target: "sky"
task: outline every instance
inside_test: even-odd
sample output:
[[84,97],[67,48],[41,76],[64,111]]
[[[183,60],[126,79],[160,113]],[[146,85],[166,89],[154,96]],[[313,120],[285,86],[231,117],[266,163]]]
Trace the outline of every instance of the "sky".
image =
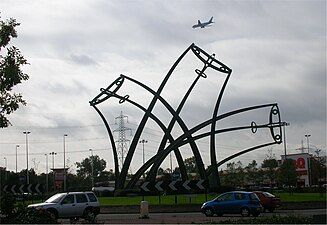
[[[282,120],[291,124],[285,128],[287,153],[292,154],[301,153],[302,145],[306,153],[309,140],[309,152],[315,155],[318,148],[321,156],[326,154],[326,1],[311,0],[271,1],[222,1],[205,0],[201,1],[121,0],[117,1],[95,0],[46,1],[38,0],[1,0],[0,5],[1,20],[15,18],[21,25],[17,27],[18,37],[10,42],[19,48],[29,63],[22,68],[31,78],[15,87],[14,91],[22,94],[27,104],[9,116],[12,126],[0,130],[0,166],[15,172],[17,144],[17,171],[27,168],[25,131],[31,132],[27,137],[29,167],[40,173],[46,172],[47,158],[49,167],[63,167],[63,148],[66,153],[66,164],[72,172],[76,172],[76,163],[94,154],[107,161],[107,170],[114,168],[111,147],[104,125],[96,111],[88,103],[121,74],[131,77],[156,90],[175,61],[190,44],[194,43],[233,70],[223,97],[220,113],[250,106],[278,102]],[[183,120],[191,127],[209,118],[224,76],[220,74],[208,75],[208,79],[202,79],[182,111]],[[217,136],[217,160],[222,159],[256,143],[264,143],[272,138],[266,130],[255,134],[248,132],[236,132]],[[125,127],[132,129],[126,133],[126,139],[131,141],[143,113],[127,104],[117,104],[117,100],[111,100],[99,106],[113,130],[118,129],[117,119],[123,112]],[[162,94],[174,108],[194,77],[194,71],[201,64],[189,54]],[[129,172],[135,172],[143,162],[143,148],[145,160],[154,155],[162,134],[159,127],[150,121],[141,137],[148,143],[138,145]],[[245,166],[254,159],[260,164],[270,151],[278,160],[284,152],[284,145],[280,144],[250,152],[234,159]],[[218,123],[222,128],[267,120],[269,113],[264,110],[259,110]],[[145,107],[151,99],[150,95],[131,84],[125,84],[123,91]],[[210,164],[208,138],[198,142],[205,166]],[[204,29],[191,29],[197,20],[208,21],[212,15],[215,23]],[[168,113],[158,105],[154,111],[164,122],[170,121]],[[163,168],[176,167],[176,162],[173,155],[172,166],[168,159],[164,161]],[[192,156],[189,149],[181,148],[184,159]],[[176,127],[173,134],[179,136],[182,132]],[[49,156],[49,152],[57,152],[56,156]]]

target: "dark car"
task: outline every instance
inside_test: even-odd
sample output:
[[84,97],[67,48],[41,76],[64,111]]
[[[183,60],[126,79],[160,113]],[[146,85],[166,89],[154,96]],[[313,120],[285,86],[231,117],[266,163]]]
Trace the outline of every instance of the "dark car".
[[206,202],[202,205],[201,210],[206,216],[212,216],[216,214],[221,217],[224,214],[240,214],[243,216],[250,216],[251,213],[254,217],[258,216],[263,209],[258,198],[254,193],[250,192],[236,191],[231,192],[227,192],[220,195],[216,198],[210,201]]
[[253,192],[257,195],[260,200],[260,202],[263,207],[263,211],[268,210],[269,212],[273,212],[275,209],[281,205],[281,201],[279,197],[277,197],[272,194],[268,192],[258,191]]

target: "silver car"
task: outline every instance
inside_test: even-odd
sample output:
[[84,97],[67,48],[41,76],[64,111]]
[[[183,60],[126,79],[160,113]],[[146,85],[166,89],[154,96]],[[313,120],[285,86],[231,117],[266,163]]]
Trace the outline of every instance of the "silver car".
[[99,202],[97,198],[93,192],[69,192],[65,193],[60,193],[56,194],[48,199],[43,203],[28,205],[28,207],[40,208],[45,209],[49,212],[56,218],[71,218],[69,219],[83,218],[89,222],[93,222],[96,216],[100,213],[100,209]]

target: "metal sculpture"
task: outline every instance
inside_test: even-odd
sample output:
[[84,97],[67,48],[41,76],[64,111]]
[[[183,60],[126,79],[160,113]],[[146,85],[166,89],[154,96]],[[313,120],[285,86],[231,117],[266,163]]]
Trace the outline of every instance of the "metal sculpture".
[[[181,176],[183,180],[187,180],[188,176],[180,150],[182,146],[188,145],[194,155],[200,178],[205,181],[210,174],[212,178],[210,185],[211,188],[218,188],[220,185],[218,167],[224,163],[238,156],[254,150],[260,148],[275,144],[280,144],[282,141],[282,132],[281,128],[285,123],[281,122],[280,113],[277,103],[260,105],[239,109],[219,115],[219,108],[221,104],[223,95],[232,72],[231,69],[216,59],[214,54],[210,55],[192,43],[180,56],[172,66],[156,92],[141,82],[122,74],[112,83],[106,88],[101,88],[100,93],[94,99],[90,101],[90,105],[97,111],[104,123],[108,133],[113,152],[115,169],[115,189],[118,190],[135,188],[136,183],[146,170],[150,169],[145,181],[154,181],[158,169],[169,153],[174,152],[181,172]],[[106,119],[97,106],[99,104],[109,99],[118,99],[120,104],[124,103],[128,103],[136,107],[144,112],[143,118],[139,124],[133,138],[121,170],[119,171],[117,150],[115,144],[113,134]],[[189,128],[180,116],[181,111],[195,86],[201,78],[207,78],[206,71],[209,68],[214,71],[225,75],[225,79],[219,92],[217,98],[211,118],[191,128]],[[259,129],[269,129],[272,137],[272,141],[267,143],[255,146],[241,151],[217,162],[216,149],[216,135],[232,131],[250,129],[254,134]],[[192,53],[201,61],[203,65],[202,69],[195,69],[196,77],[186,92],[176,109],[173,108],[161,95],[167,83],[177,66],[187,53]],[[163,137],[157,150],[157,154],[152,157],[143,164],[133,176],[131,180],[125,185],[126,179],[131,162],[143,131],[149,119],[153,120],[161,129],[163,133]],[[223,119],[242,113],[263,108],[270,108],[269,119],[265,124],[258,124],[253,121],[247,126],[243,126],[221,129],[217,129],[217,122]],[[128,81],[136,85],[152,95],[152,99],[147,108],[135,101],[128,94],[122,95],[118,93],[123,84],[128,85]],[[210,138],[210,156],[211,166],[210,170],[206,171],[204,165],[196,140],[208,137]],[[171,121],[166,125],[152,112],[158,101],[168,110],[171,115]],[[171,135],[171,133],[176,124],[181,128],[183,134],[176,138]],[[200,130],[210,126],[210,131],[199,134]]]

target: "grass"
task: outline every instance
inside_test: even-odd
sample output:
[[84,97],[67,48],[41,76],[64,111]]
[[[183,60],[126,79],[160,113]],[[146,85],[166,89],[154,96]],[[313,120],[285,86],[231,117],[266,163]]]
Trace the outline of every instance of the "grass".
[[[121,206],[140,205],[141,200],[147,201],[151,205],[172,205],[179,204],[177,205],[190,204],[201,204],[207,201],[214,199],[217,195],[207,194],[207,196],[204,194],[195,194],[191,195],[182,194],[178,195],[153,196],[140,196],[118,197],[98,197],[101,206]],[[280,197],[282,202],[311,202],[326,201],[326,193],[276,193],[275,195]],[[32,201],[26,201],[24,205],[32,204]],[[34,200],[33,203],[37,203],[42,202],[41,200]],[[22,202],[16,204],[18,205],[22,205]],[[177,202],[175,204],[175,197]]]
[[[326,201],[326,193],[320,194],[322,193],[278,193],[277,196],[281,197],[281,202],[309,202]],[[139,205],[143,198],[142,196],[134,196],[132,197],[99,197],[100,205],[103,206],[108,206],[129,205]],[[181,205],[184,204],[202,204],[203,202],[211,200],[218,195],[212,195],[208,194],[207,197],[203,194],[197,194],[193,195],[176,195],[177,200],[177,204]],[[151,205],[175,205],[175,195],[167,195],[165,196],[149,196],[145,196],[144,199],[146,201]]]

